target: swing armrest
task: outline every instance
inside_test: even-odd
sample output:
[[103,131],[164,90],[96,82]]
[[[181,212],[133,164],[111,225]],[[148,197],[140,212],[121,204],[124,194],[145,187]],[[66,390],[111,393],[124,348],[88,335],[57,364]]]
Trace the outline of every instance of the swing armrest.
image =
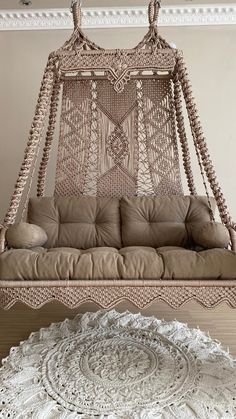
[[232,251],[236,252],[236,233],[235,228],[231,227],[230,226],[229,230],[231,241],[231,245]]
[[6,228],[2,226],[0,226],[0,254],[4,252],[6,247]]

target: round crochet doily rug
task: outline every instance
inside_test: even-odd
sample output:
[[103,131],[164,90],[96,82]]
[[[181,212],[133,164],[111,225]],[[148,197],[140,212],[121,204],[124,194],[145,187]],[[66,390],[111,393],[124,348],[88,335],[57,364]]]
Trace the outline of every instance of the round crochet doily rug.
[[87,313],[51,326],[33,334],[17,348],[12,348],[0,371],[0,418],[36,419],[89,419],[93,418],[114,419],[162,419],[176,418],[183,419],[231,419],[236,418],[236,361],[222,349],[219,342],[213,340],[197,329],[191,329],[178,321],[167,322],[127,312],[120,314],[114,310],[107,312],[102,310],[95,313]]

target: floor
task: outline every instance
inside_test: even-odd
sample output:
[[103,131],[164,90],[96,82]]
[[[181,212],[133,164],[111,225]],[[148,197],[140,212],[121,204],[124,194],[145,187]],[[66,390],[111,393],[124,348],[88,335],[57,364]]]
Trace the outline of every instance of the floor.
[[[19,303],[14,306],[11,310],[6,311],[0,310],[0,359],[6,357],[11,347],[19,345],[20,341],[27,339],[30,333],[37,330],[42,327],[47,327],[50,323],[62,321],[66,318],[73,318],[78,312],[95,311],[99,308],[94,304],[84,304],[79,309],[73,310],[68,309],[63,305],[55,302],[46,305],[38,310],[33,310]],[[225,304],[223,304],[213,310],[208,310],[193,302],[187,304],[180,309],[176,310],[172,309],[166,304],[162,302],[156,302],[141,312],[145,315],[154,315],[161,319],[170,320],[174,319],[186,323],[192,327],[198,327],[202,330],[210,333],[211,337],[220,341],[225,349],[229,349],[231,354],[236,357],[236,310],[231,308]],[[121,311],[129,310],[135,313],[139,311],[133,305],[123,302],[116,306],[116,310]]]

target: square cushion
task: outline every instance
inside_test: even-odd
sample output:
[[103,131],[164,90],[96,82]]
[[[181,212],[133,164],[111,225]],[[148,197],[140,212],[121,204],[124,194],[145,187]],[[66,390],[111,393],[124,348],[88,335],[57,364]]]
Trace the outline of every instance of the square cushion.
[[[210,221],[210,214],[206,197],[190,196],[160,196],[158,197],[147,197],[121,198],[121,208],[122,238],[123,246],[148,246],[152,247],[173,246],[189,247],[192,241],[190,225],[197,222]],[[215,207],[213,198],[211,202],[213,208]]]
[[45,230],[49,239],[44,247],[50,248],[61,247],[70,247],[80,249],[85,249],[105,246],[119,248],[121,247],[119,200],[115,198],[106,198],[82,197],[54,197],[56,198],[46,197],[32,198],[29,200],[28,213],[28,219],[29,223],[37,224]]

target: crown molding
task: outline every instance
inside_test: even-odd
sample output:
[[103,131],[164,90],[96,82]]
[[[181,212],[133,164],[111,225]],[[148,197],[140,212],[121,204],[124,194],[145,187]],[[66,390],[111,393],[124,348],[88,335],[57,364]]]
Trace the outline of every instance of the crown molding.
[[[208,25],[229,25],[236,24],[236,3],[219,4],[213,3],[213,4],[165,6],[161,8],[159,22],[159,26],[185,26]],[[19,9],[17,10],[0,10],[0,30],[37,30],[60,29],[69,29],[73,28],[71,12],[67,9]],[[121,7],[103,8],[100,7],[96,8],[83,8],[83,28],[135,27],[146,27],[148,22],[147,13],[147,9],[142,7]]]

